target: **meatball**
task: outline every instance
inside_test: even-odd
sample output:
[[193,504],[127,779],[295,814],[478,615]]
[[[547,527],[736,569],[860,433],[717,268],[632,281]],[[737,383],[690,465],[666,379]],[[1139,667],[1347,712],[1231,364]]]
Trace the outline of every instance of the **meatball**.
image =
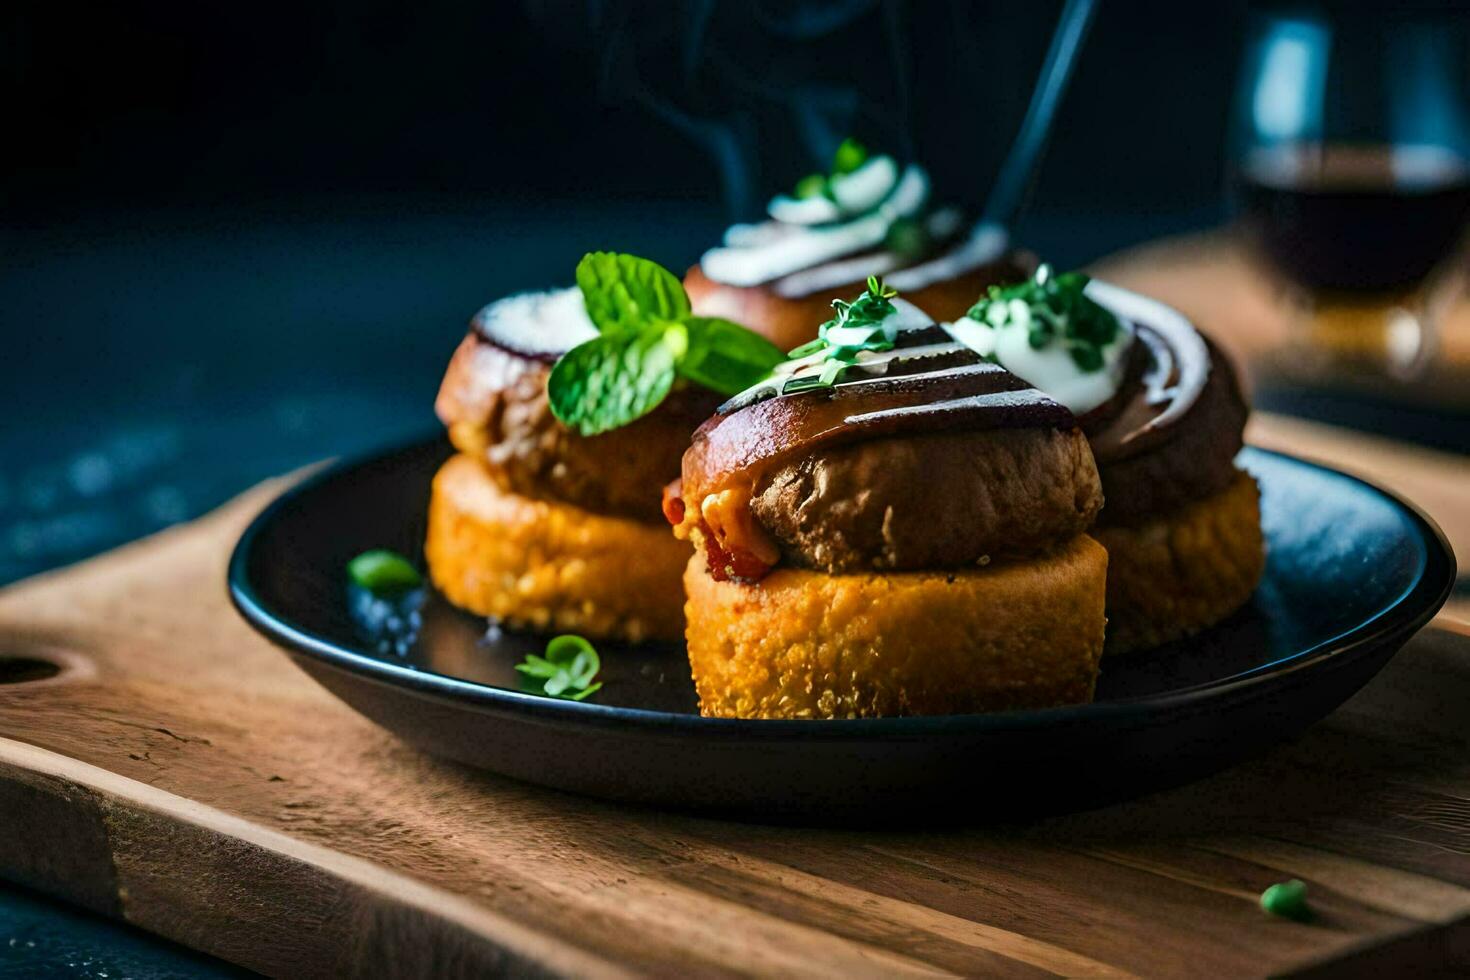
[[1087,529],[1103,503],[1099,477],[1084,434],[1076,428],[1028,427],[922,434],[853,443],[822,450],[762,475],[751,501],[752,512],[792,564],[829,572],[957,568],[997,557],[1036,554]]
[[661,521],[661,488],[679,472],[681,458],[693,430],[718,406],[719,395],[681,383],[657,409],[631,424],[596,436],[584,437],[566,428],[551,412],[546,393],[546,382],[554,357],[516,352],[494,343],[472,330],[454,354],[435,404],[456,448],[483,461],[502,488],[528,497],[563,501],[596,513]]

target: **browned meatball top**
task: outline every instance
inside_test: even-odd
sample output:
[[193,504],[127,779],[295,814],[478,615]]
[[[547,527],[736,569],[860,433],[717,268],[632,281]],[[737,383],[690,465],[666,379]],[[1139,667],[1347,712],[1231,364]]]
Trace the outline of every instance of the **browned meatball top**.
[[471,330],[455,353],[436,400],[436,410],[457,449],[481,459],[504,489],[526,496],[563,501],[590,511],[659,522],[662,487],[676,476],[691,433],[717,406],[720,396],[698,388],[678,386],[656,410],[629,425],[587,438],[567,429],[550,411],[545,387],[552,359],[508,350]]
[[924,434],[855,443],[818,451],[763,475],[750,504],[754,514],[792,564],[832,572],[883,569],[911,570],[961,567],[996,557],[1025,555],[1045,551],[1087,529],[1102,505],[1102,493],[1092,456],[1081,430],[1041,427]]
[[1101,525],[1133,525],[1146,522],[1190,502],[1226,489],[1237,475],[1234,460],[1243,445],[1243,432],[1249,410],[1231,362],[1208,340],[1209,374],[1196,399],[1179,418],[1162,428],[1124,442],[1125,437],[1168,406],[1168,400],[1152,398],[1145,387],[1135,383],[1119,397],[1125,404],[1116,416],[1082,420],[1092,442],[1108,504],[1098,518]]

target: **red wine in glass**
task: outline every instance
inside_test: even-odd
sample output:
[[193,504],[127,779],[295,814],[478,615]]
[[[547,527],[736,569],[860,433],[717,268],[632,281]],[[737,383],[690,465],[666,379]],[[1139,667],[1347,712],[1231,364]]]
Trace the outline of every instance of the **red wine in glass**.
[[1251,149],[1241,160],[1236,178],[1247,225],[1263,258],[1283,276],[1309,291],[1380,293],[1408,290],[1418,286],[1459,244],[1470,209],[1470,161],[1449,148],[1428,144],[1367,144],[1340,142],[1300,142]]

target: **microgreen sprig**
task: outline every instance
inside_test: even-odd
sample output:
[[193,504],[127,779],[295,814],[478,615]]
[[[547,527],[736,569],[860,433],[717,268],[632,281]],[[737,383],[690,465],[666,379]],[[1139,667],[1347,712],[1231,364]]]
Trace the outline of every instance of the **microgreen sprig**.
[[843,140],[836,149],[829,174],[812,173],[800,179],[795,185],[793,196],[800,199],[822,196],[833,197],[831,187],[833,179],[853,172],[860,168],[869,158],[869,152],[865,146],[851,136]]
[[1120,325],[1112,313],[1084,294],[1090,278],[1079,272],[1053,274],[1049,265],[1041,264],[1031,280],[1007,286],[990,286],[986,295],[968,311],[967,317],[996,329],[1012,327],[1026,330],[1030,348],[1039,350],[1055,342],[1061,343],[1079,369],[1086,372],[1100,371],[1104,365],[1103,349],[1113,342],[1119,333]]
[[585,254],[575,274],[589,317],[600,335],[574,348],[559,359],[548,377],[548,401],[555,417],[586,437],[625,425],[657,408],[680,378],[728,396],[740,392],[766,375],[782,358],[781,351],[764,338],[729,320],[694,315],[680,280],[657,263],[631,255],[600,252]]
[[795,360],[811,358],[822,365],[819,375],[795,377],[787,381],[783,390],[789,391],[807,387],[831,387],[846,367],[857,362],[859,354],[864,351],[880,352],[892,349],[895,344],[897,331],[891,319],[897,311],[892,301],[899,293],[875,276],[869,276],[865,293],[850,302],[835,298],[831,303],[837,314],[819,327],[817,338],[790,351],[788,356]]
[[600,670],[600,659],[593,645],[581,636],[567,634],[555,637],[547,643],[544,656],[529,654],[516,668],[526,679],[528,687],[552,697],[581,701],[603,687],[602,682],[592,683]]

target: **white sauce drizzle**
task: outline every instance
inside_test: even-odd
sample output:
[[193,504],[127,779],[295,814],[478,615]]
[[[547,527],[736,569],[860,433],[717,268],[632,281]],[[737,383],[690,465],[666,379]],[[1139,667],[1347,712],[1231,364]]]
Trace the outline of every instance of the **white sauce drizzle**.
[[1171,423],[1189,410],[1198,399],[1208,379],[1211,367],[1211,359],[1203,338],[1183,314],[1158,301],[1107,282],[1092,279],[1085,290],[1092,299],[1110,310],[1122,320],[1145,324],[1164,339],[1178,367],[1179,376],[1172,390],[1168,391],[1169,403],[1165,411],[1149,422],[1144,431],[1160,428]]
[[1002,227],[991,222],[976,227],[966,241],[954,249],[928,262],[914,266],[888,277],[889,284],[903,292],[914,292],[939,282],[953,279],[1001,257],[1009,245],[1009,233]]
[[1126,373],[1129,353],[1136,337],[1137,310],[1117,309],[1109,300],[1126,291],[1094,281],[1088,284],[1086,295],[1118,316],[1120,329],[1112,342],[1101,349],[1103,364],[1099,370],[1087,371],[1078,366],[1058,336],[1039,350],[1031,346],[1027,327],[1022,323],[1008,322],[998,327],[967,317],[942,326],[954,339],[984,357],[992,358],[1012,373],[1040,389],[1080,416],[1105,403],[1116,394]]
[[[840,223],[807,225],[772,222],[761,225],[736,225],[726,232],[724,245],[707,251],[701,260],[701,269],[710,279],[735,286],[755,286],[856,253],[877,249],[884,241],[894,222],[918,215],[929,200],[929,178],[922,168],[910,164],[891,184],[884,181],[884,167],[896,167],[891,158],[878,157],[841,179],[849,184],[834,183],[834,195],[857,205],[873,200],[868,209]],[[849,187],[849,191],[836,191],[837,186]]]
[[[870,275],[886,276],[894,270],[900,269],[907,260],[896,252],[881,251],[848,259],[835,261],[796,273],[777,280],[773,287],[778,295],[789,298],[799,298],[864,281]],[[954,208],[942,208],[924,219],[926,229],[931,239],[945,239],[954,234],[963,218],[961,212]]]
[[[777,365],[768,377],[732,397],[725,405],[745,404],[768,395],[779,395],[787,383],[795,379],[819,376],[826,359],[826,350],[819,350],[801,358],[787,361]],[[858,353],[856,362],[847,369],[870,372],[891,362],[930,357],[959,350],[958,345],[941,343],[907,348],[902,347],[880,352],[864,351]],[[915,305],[900,298],[895,298],[891,301],[896,310],[879,324],[897,340],[902,334],[923,330],[934,326],[932,318]]]
[[1113,313],[1123,328],[1114,342],[1103,348],[1104,368],[1093,373],[1080,370],[1060,343],[1053,343],[1039,351],[1031,349],[1024,329],[1012,326],[996,329],[968,318],[943,325],[952,337],[983,356],[994,358],[1008,370],[1060,401],[1079,416],[1106,402],[1116,394],[1126,372],[1129,351],[1136,341],[1140,323],[1164,339],[1164,346],[1178,366],[1179,376],[1174,387],[1162,393],[1169,406],[1146,426],[1151,430],[1168,424],[1188,411],[1201,394],[1210,372],[1210,357],[1202,337],[1182,314],[1160,302],[1095,278],[1085,287],[1087,296]]
[[[997,329],[964,317],[964,322],[970,334],[990,333],[988,352],[976,351],[995,358],[1007,370],[1043,391],[1080,416],[1106,402],[1116,394],[1126,373],[1127,353],[1132,347],[1135,329],[1131,322],[1120,320],[1120,329],[1113,342],[1102,348],[1103,364],[1099,370],[1085,371],[1079,367],[1060,340],[1054,341],[1039,350],[1030,346],[1027,328],[1008,324]],[[952,325],[945,325],[954,336]]]

